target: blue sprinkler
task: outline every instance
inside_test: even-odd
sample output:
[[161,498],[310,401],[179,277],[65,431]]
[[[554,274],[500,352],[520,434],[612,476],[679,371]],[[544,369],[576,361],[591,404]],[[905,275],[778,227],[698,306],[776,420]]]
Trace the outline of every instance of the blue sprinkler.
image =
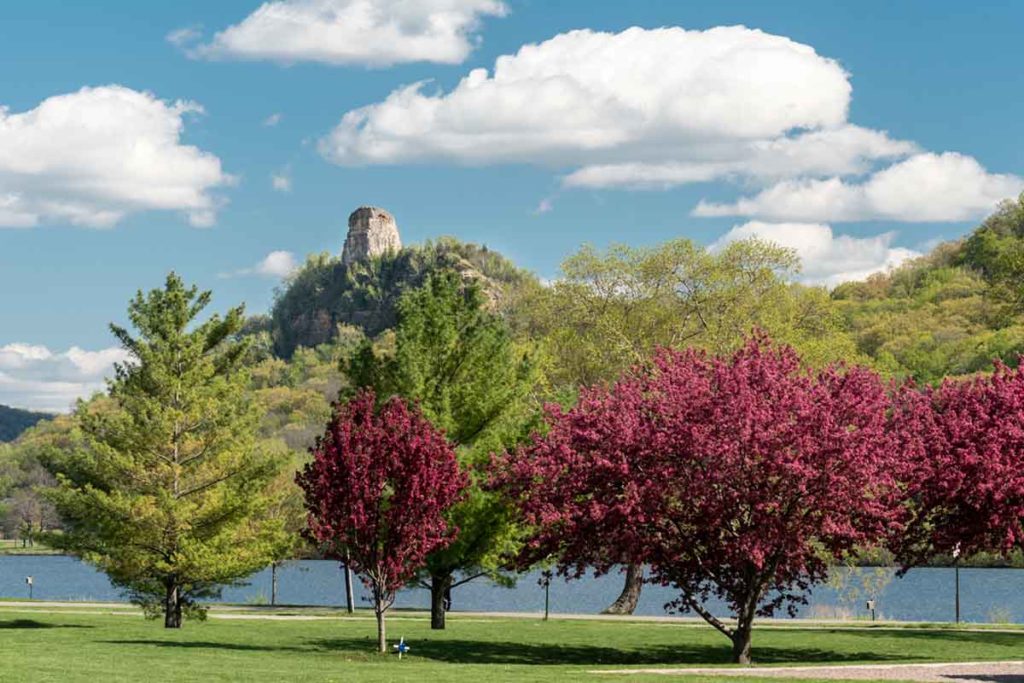
[[397,651],[398,657],[401,661],[402,656],[408,652],[411,648],[404,642],[404,637],[402,637],[399,643],[393,646],[396,651]]

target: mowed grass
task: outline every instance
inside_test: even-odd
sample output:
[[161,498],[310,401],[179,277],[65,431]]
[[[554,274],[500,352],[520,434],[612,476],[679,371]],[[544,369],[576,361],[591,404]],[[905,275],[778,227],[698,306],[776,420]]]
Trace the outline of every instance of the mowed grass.
[[[216,619],[188,623],[180,631],[168,631],[136,614],[60,613],[0,606],[0,681],[152,681],[156,683],[175,681],[485,681],[516,680],[541,681],[593,679],[598,669],[723,665],[728,661],[727,639],[710,629],[687,624],[669,623],[515,619],[451,615],[447,631],[430,631],[426,616],[394,613],[390,620],[390,637],[404,636],[413,649],[403,660],[374,653],[375,627],[371,618],[304,620]],[[1019,659],[1024,655],[1024,632],[975,632],[942,628],[763,628],[755,633],[754,656],[760,665],[923,662]],[[606,675],[600,680],[640,680],[641,676]],[[709,680],[694,676],[670,680]],[[731,679],[714,677],[720,683]]]

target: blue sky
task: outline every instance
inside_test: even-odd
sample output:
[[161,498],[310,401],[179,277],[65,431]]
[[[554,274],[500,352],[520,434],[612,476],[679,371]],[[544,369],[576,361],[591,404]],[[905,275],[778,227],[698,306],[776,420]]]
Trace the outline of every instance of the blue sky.
[[[996,201],[1024,188],[1024,105],[1019,34],[1024,5],[1017,2],[718,2],[539,0],[425,0],[411,18],[392,0],[283,0],[260,21],[254,1],[147,3],[108,0],[86,3],[37,0],[0,9],[0,213],[0,403],[57,410],[98,385],[115,354],[106,323],[123,320],[126,301],[138,289],[156,287],[171,268],[214,292],[218,309],[244,300],[252,313],[267,310],[287,257],[263,274],[259,265],[273,251],[287,251],[300,261],[308,252],[340,251],[348,212],[365,203],[394,212],[406,243],[446,234],[492,246],[545,277],[557,276],[558,262],[584,242],[650,244],[683,235],[703,243],[755,234],[797,247],[809,281],[828,284],[887,266],[970,229]],[[496,59],[537,43],[529,59],[506,59],[512,82],[492,80]],[[481,67],[489,99],[482,102],[459,81]],[[353,33],[355,11],[385,16],[372,31]],[[787,142],[820,133],[818,146],[781,153]],[[418,81],[430,81],[404,103],[388,95]],[[337,133],[343,115],[355,111],[363,117]],[[396,25],[402,39],[381,45]],[[717,29],[738,24],[764,32]],[[424,106],[442,112],[424,120]]]

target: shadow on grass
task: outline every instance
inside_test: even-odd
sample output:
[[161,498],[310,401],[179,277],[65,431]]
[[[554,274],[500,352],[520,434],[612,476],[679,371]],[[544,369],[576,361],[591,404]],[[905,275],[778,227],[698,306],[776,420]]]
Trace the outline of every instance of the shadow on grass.
[[[543,665],[574,665],[581,666],[604,665],[712,665],[729,663],[730,649],[724,639],[720,643],[689,643],[659,644],[640,648],[569,644],[509,642],[465,639],[424,638],[413,640],[411,655],[419,659],[460,664]],[[937,647],[976,642],[1012,647],[1024,647],[1024,634],[1014,634],[908,631],[866,631],[860,632],[836,631],[845,640],[841,648],[799,646],[796,638],[792,647],[781,647],[754,642],[754,657],[758,664],[808,664],[879,663],[905,661],[912,656],[913,647],[908,645],[906,654],[881,653],[869,642],[875,638],[922,638]],[[312,639],[294,644],[252,644],[191,640],[124,639],[103,641],[112,644],[181,649],[201,649],[231,651],[298,653],[349,653],[371,656],[375,645],[369,637],[345,638]],[[864,637],[863,647],[851,647],[851,638]],[[828,635],[827,631],[815,631],[815,635]],[[1000,683],[1015,679],[1000,679]]]
[[1024,632],[1016,633],[981,631],[959,631],[951,629],[935,630],[921,630],[910,628],[905,629],[877,630],[867,628],[856,631],[842,631],[843,637],[857,636],[855,637],[878,638],[891,640],[906,639],[923,640],[931,643],[968,644],[974,643],[1019,648],[1024,652]]
[[92,628],[94,626],[78,624],[61,624],[42,622],[29,619],[16,619],[8,621],[0,621],[0,629],[41,629],[64,628]]
[[266,652],[312,652],[317,648],[270,645],[266,646],[224,642],[202,641],[167,641],[152,639],[121,639],[99,641],[106,644],[123,645],[150,646],[175,649],[207,649],[231,651]]
[[[636,648],[619,648],[607,646],[462,640],[415,640],[411,647],[414,657],[441,662],[467,664],[544,665],[642,665],[727,664],[730,660],[730,648],[725,640],[721,645],[680,643]],[[825,649],[801,647],[781,648],[764,646],[755,648],[755,657],[759,663],[891,661],[901,658],[874,652],[838,652]],[[322,651],[367,649],[367,640],[338,638],[314,641],[310,644]]]
[[[417,639],[412,646],[413,656],[420,659],[447,663],[525,665],[625,665],[724,664],[729,662],[729,649],[725,644],[717,646],[692,644],[662,645],[636,649],[583,645],[566,645],[468,640],[464,639],[438,640]],[[146,646],[175,649],[203,649],[228,651],[314,653],[346,652],[372,655],[374,643],[368,638],[351,638],[313,639],[300,646],[247,644],[207,641],[168,641],[149,639],[102,641],[108,644]],[[822,649],[758,647],[755,654],[759,663],[889,661],[901,658],[872,652],[836,652]]]

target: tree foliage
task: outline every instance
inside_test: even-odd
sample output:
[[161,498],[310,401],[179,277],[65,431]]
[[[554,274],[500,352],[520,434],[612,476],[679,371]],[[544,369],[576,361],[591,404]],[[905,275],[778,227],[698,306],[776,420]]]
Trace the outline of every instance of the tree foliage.
[[[895,522],[897,510],[887,423],[888,395],[877,375],[860,368],[806,371],[795,352],[758,337],[728,357],[710,357],[696,350],[659,352],[651,368],[630,374],[611,388],[589,388],[572,410],[551,409],[549,433],[499,463],[496,482],[514,498],[537,533],[530,547],[535,554],[555,556],[562,572],[578,576],[590,565],[601,571],[620,561],[649,563],[653,581],[674,586],[681,595],[672,605],[684,611],[695,611],[732,640],[734,661],[749,662],[751,627],[755,615],[767,616],[805,601],[805,589],[826,579],[829,562],[883,538]],[[738,621],[730,628],[704,606],[712,594],[727,603]]]
[[791,284],[799,263],[793,251],[758,240],[737,241],[716,252],[680,238],[649,249],[615,244],[603,253],[587,245],[562,263],[562,277],[547,287],[524,285],[513,303],[513,320],[520,335],[544,341],[551,355],[551,383],[564,389],[612,380],[634,364],[647,362],[657,347],[677,348],[698,347],[718,353],[738,348],[753,327],[758,327],[803,351],[809,362],[820,363],[855,356],[855,349],[839,328],[841,321],[825,290]]
[[380,652],[386,652],[385,614],[394,601],[395,593],[422,567],[428,554],[453,542],[458,530],[449,525],[445,512],[458,501],[467,481],[458,466],[454,451],[442,432],[400,398],[393,397],[378,407],[373,391],[360,391],[351,401],[337,405],[335,416],[313,450],[313,459],[296,479],[305,496],[310,535],[359,574],[371,592],[378,623],[378,644]]
[[398,322],[391,335],[381,344],[365,343],[349,365],[348,374],[354,387],[372,387],[382,401],[396,395],[416,403],[430,422],[443,430],[458,450],[460,466],[474,484],[468,488],[463,500],[447,512],[450,523],[460,529],[459,539],[429,555],[419,581],[432,591],[432,626],[444,628],[445,600],[453,588],[482,575],[503,582],[501,571],[515,545],[515,527],[512,513],[500,499],[477,486],[480,466],[486,462],[490,452],[505,449],[525,437],[534,414],[532,396],[537,370],[526,345],[514,343],[504,320],[487,309],[479,285],[473,281],[465,282],[457,272],[443,271],[430,275],[420,288],[406,292],[398,305]]
[[197,599],[216,595],[221,587],[269,564],[287,545],[279,520],[262,514],[273,502],[266,489],[281,467],[278,457],[257,446],[259,415],[247,391],[248,376],[240,367],[246,345],[229,341],[243,323],[241,308],[194,323],[210,302],[210,294],[185,285],[173,272],[162,289],[137,294],[129,306],[129,317],[138,335],[114,325],[112,331],[133,359],[116,367],[116,376],[109,384],[110,401],[82,405],[77,413],[86,445],[70,452],[54,452],[47,464],[60,483],[49,495],[66,523],[66,534],[54,537],[61,545],[96,564],[152,614],[163,610],[166,627],[180,627],[183,611],[203,614]]
[[906,264],[889,273],[872,275],[864,281],[841,284],[832,295],[839,307],[847,330],[861,354],[871,359],[872,365],[887,375],[912,378],[921,383],[938,384],[943,378],[964,376],[988,370],[994,358],[1013,366],[1024,349],[1024,325],[1021,288],[1024,272],[1024,197],[1005,203],[965,239],[939,245],[930,254]]
[[1024,547],[1024,371],[997,364],[993,374],[962,381],[945,381],[939,387],[905,388],[897,405],[897,433],[906,456],[903,474],[912,518],[904,533],[896,537],[898,556],[908,565],[923,563],[937,555],[971,555],[988,551],[1006,556]]

